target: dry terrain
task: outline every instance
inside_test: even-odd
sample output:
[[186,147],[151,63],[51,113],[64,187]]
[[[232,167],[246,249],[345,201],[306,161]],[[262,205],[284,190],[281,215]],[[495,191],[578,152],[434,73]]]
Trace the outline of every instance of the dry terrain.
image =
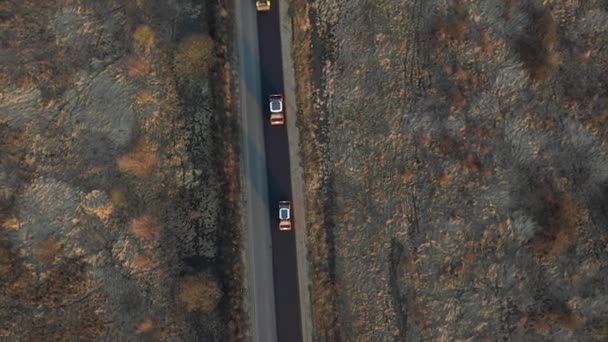
[[350,0],[293,0],[295,56],[300,111],[298,115],[304,158],[310,262],[312,269],[315,340],[326,341],[608,341],[608,53],[608,5],[602,0]]
[[241,270],[236,222],[239,187],[238,152],[233,98],[231,5],[229,1],[93,0],[0,0],[0,341],[221,341],[238,339],[243,331],[240,286]]

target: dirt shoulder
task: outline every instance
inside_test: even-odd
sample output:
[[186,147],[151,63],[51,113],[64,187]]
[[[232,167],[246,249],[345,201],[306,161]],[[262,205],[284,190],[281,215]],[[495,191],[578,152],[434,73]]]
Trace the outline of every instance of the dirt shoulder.
[[296,229],[296,241],[300,307],[301,311],[303,342],[312,341],[313,333],[310,290],[311,284],[308,259],[307,226],[305,200],[305,191],[303,171],[301,159],[301,141],[298,129],[299,114],[297,105],[295,71],[292,53],[294,52],[293,45],[293,29],[294,21],[291,15],[291,4],[287,2],[281,4],[280,11],[282,56],[283,66],[285,103],[286,111],[293,114],[292,119],[287,121],[287,127],[288,131],[292,189],[292,202],[295,222],[300,229]]
[[608,269],[608,258],[605,252],[607,215],[607,96],[603,86],[608,68],[605,55],[607,8],[600,2],[442,1],[319,1],[293,1],[295,74],[297,81],[298,127],[301,139],[312,285],[314,339],[318,341],[475,340],[606,340],[607,287],[601,284]]

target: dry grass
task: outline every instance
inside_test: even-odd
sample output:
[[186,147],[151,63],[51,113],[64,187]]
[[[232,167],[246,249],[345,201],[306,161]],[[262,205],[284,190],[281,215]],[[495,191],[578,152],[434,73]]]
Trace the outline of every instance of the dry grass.
[[100,206],[92,209],[92,213],[96,215],[102,222],[108,222],[114,210],[112,203],[107,203],[105,204]]
[[139,105],[139,106],[148,104],[153,103],[156,101],[156,97],[152,91],[146,89],[141,91],[136,95],[135,94],[134,100],[135,104]]
[[230,62],[225,62],[223,68],[222,72],[224,80],[223,79],[224,86],[223,90],[224,100],[224,104],[225,108],[230,108],[233,102],[232,89],[234,85],[232,78],[232,68]]
[[138,217],[131,220],[129,225],[132,233],[139,238],[143,240],[148,241],[154,240],[158,237],[159,233],[159,226],[155,218],[149,215],[143,215]]
[[83,208],[87,214],[95,216],[103,222],[107,223],[111,217],[114,211],[114,206],[112,202],[105,202],[98,205],[87,206],[83,206]]
[[117,162],[120,171],[126,173],[131,173],[141,177],[150,175],[154,170],[158,163],[157,152],[157,146],[142,138],[131,152],[120,157]]
[[133,37],[136,47],[142,49],[147,52],[156,46],[157,39],[156,34],[152,28],[148,25],[139,25],[133,34]]
[[181,283],[177,299],[184,307],[187,312],[200,311],[207,313],[213,311],[221,299],[222,293],[219,286],[215,280],[207,276],[198,276],[194,277],[187,277]]
[[2,221],[1,226],[2,228],[12,230],[18,230],[19,228],[19,222],[17,218],[13,216],[11,216],[6,218]]
[[[314,330],[316,339],[325,341],[340,340],[337,324],[336,300],[337,296],[335,285],[331,277],[328,265],[330,247],[327,243],[327,236],[321,179],[318,172],[305,172],[304,176],[307,189],[305,198],[307,211],[306,218],[308,223],[309,255],[309,260],[312,266],[312,283],[311,294]],[[316,129],[319,125],[318,120],[319,113],[315,109],[311,100],[313,96],[313,84],[311,40],[311,25],[309,17],[310,6],[306,1],[293,1],[294,13],[294,66],[296,75],[299,116],[302,125],[300,129],[303,160],[308,166],[306,170],[321,170],[321,160]]]
[[215,45],[213,39],[207,35],[199,34],[188,36],[179,46],[174,57],[174,69],[179,76],[184,77],[196,76],[198,77],[207,75],[209,70],[215,61]]

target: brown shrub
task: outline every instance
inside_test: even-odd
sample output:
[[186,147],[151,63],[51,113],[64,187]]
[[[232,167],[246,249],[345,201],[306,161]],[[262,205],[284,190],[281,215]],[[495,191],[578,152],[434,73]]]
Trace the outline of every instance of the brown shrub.
[[133,259],[132,263],[132,267],[137,270],[141,270],[145,271],[150,269],[152,265],[152,261],[150,257],[148,255],[142,254],[137,254]]
[[144,57],[135,55],[136,56],[131,56],[127,59],[126,66],[128,76],[133,77],[140,77],[145,76],[149,74],[151,70],[151,65],[149,61]]
[[126,195],[122,189],[115,188],[110,190],[110,199],[113,206],[117,208],[123,208],[127,206],[127,199]]
[[555,258],[576,242],[577,232],[577,228],[583,218],[580,209],[573,196],[567,193],[557,192],[547,186],[543,194],[544,200],[548,207],[549,215],[548,226],[537,236],[529,242],[529,248],[536,256],[542,260],[549,260]]
[[145,319],[138,324],[135,331],[136,334],[140,334],[145,333],[150,331],[154,328],[154,324],[152,320],[150,319]]
[[485,56],[489,57],[493,56],[494,51],[496,47],[496,38],[491,36],[492,35],[488,32],[483,32],[481,35],[482,50]]
[[197,276],[195,277],[187,277],[181,283],[178,295],[178,301],[182,304],[188,312],[197,311],[208,313],[212,312],[216,307],[222,295],[222,293],[217,281],[208,276]]
[[471,153],[468,153],[463,162],[463,165],[465,169],[466,173],[474,172],[478,172],[481,168],[481,164],[477,156]]
[[130,223],[130,228],[133,234],[139,238],[143,240],[154,240],[158,236],[159,232],[159,228],[156,219],[149,215],[143,215],[136,218],[133,218]]
[[585,50],[583,51],[577,51],[575,54],[575,58],[577,62],[581,63],[585,63],[590,59],[591,55],[591,51],[589,50]]
[[10,246],[7,244],[1,242],[3,241],[0,241],[0,276],[4,276],[10,274],[13,270],[14,269],[13,264],[13,255],[10,250]]
[[449,19],[451,20],[442,21],[437,25],[436,32],[436,37],[438,41],[442,44],[448,44],[452,42],[460,43],[466,41],[469,31],[469,26],[467,22],[463,20]]
[[35,258],[42,262],[47,263],[52,263],[62,250],[63,247],[59,241],[52,239],[47,240],[43,241],[38,244],[34,247],[33,254]]
[[437,180],[437,182],[440,187],[445,188],[451,185],[453,179],[452,175],[451,175],[446,172],[447,173],[443,173]]
[[157,149],[155,145],[145,140],[141,140],[131,152],[119,158],[117,162],[119,170],[126,173],[132,173],[138,176],[149,176],[157,165]]
[[549,78],[555,68],[560,62],[557,47],[559,38],[557,30],[558,26],[553,17],[550,11],[545,9],[540,13],[533,13],[531,17],[531,21],[526,34],[517,43],[517,50],[531,78],[535,80],[544,80]]
[[448,94],[450,101],[450,111],[455,112],[457,112],[465,108],[467,104],[467,101],[461,90],[457,87],[453,87],[449,90]]
[[139,105],[139,106],[151,103],[153,103],[157,100],[153,92],[149,90],[141,90],[136,96],[135,94],[134,100],[135,104]]
[[174,69],[179,76],[205,76],[213,64],[215,59],[214,50],[214,41],[208,35],[196,34],[188,37],[179,45],[174,57]]
[[518,4],[518,0],[502,0],[504,1],[505,13],[505,17],[508,19],[512,17],[516,9]]
[[133,38],[137,47],[142,49],[146,51],[150,51],[156,44],[156,34],[150,26],[146,25],[139,25],[133,34]]

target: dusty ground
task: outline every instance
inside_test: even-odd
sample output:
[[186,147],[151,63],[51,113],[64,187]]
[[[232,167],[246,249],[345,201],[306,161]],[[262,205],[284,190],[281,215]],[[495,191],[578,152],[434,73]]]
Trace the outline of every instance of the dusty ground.
[[471,339],[477,341],[538,341],[553,340],[604,341],[608,338],[608,148],[608,50],[608,8],[604,1],[531,1],[517,0],[437,1],[409,0],[351,1],[319,0],[312,2],[294,1],[295,55],[306,184],[315,325],[317,341],[450,341]]
[[0,339],[14,341],[132,340],[215,341],[236,338],[241,333],[240,274],[236,225],[227,218],[236,216],[238,193],[237,137],[233,111],[231,64],[232,31],[226,2],[172,1],[56,1],[0,1],[0,301]]

